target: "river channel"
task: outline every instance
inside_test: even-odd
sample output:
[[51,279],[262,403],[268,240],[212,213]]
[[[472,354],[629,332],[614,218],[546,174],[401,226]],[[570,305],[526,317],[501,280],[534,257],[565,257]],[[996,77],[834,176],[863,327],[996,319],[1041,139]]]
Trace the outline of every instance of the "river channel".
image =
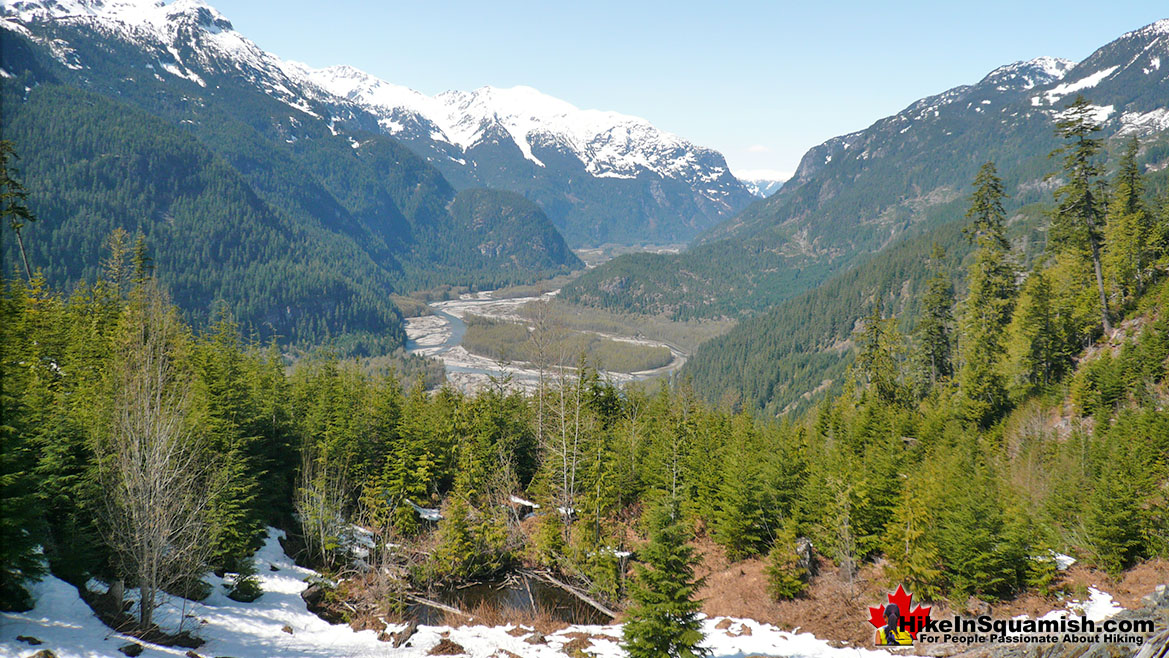
[[[429,303],[431,315],[407,319],[405,325],[407,335],[406,350],[411,353],[440,359],[444,363],[448,380],[459,389],[466,391],[474,390],[488,383],[490,377],[511,376],[512,385],[527,389],[535,389],[540,373],[530,364],[522,362],[502,364],[493,359],[469,353],[462,344],[467,328],[463,319],[469,314],[505,321],[523,321],[519,310],[529,302],[551,300],[558,291],[536,296],[497,299],[493,290],[464,295],[458,299]],[[673,355],[672,361],[664,367],[649,371],[630,373],[604,372],[601,374],[616,382],[637,381],[647,379],[677,370],[685,362],[687,355],[670,345],[648,340],[593,332],[611,339],[667,347]]]

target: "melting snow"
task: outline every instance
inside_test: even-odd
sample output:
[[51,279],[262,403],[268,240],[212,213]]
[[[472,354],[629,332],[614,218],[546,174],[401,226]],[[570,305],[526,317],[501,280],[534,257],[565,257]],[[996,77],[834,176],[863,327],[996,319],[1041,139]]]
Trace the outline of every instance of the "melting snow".
[[[473,658],[483,658],[508,652],[533,658],[564,658],[563,646],[582,633],[588,637],[586,651],[600,658],[622,658],[621,625],[577,625],[546,635],[546,644],[530,644],[525,641],[529,633],[510,634],[516,626],[419,626],[417,634],[402,648],[395,650],[379,640],[374,630],[355,631],[346,625],[331,625],[308,611],[300,594],[318,574],[295,565],[284,553],[278,539],[283,532],[270,527],[268,539],[255,557],[257,577],[265,594],[250,604],[228,599],[223,579],[210,575],[206,579],[214,591],[205,601],[192,603],[172,598],[157,610],[156,617],[161,627],[174,630],[186,614],[184,628],[198,627],[196,633],[208,642],[195,651],[206,656],[332,658],[395,655],[405,658],[423,658],[446,636]],[[80,598],[75,587],[50,576],[33,587],[37,607],[25,613],[0,613],[0,656],[19,656],[35,650],[15,639],[19,635],[35,637],[44,643],[35,649],[49,649],[61,658],[122,658],[118,648],[134,640],[107,628]],[[744,619],[730,619],[726,629],[728,618],[719,617],[702,620],[707,644],[715,658],[762,654],[806,658],[892,658],[887,651],[834,647],[810,634],[783,631],[771,625]],[[181,657],[186,650],[143,643],[145,658]],[[387,624],[386,631],[399,632],[405,624]],[[92,588],[99,590],[103,587],[95,581]]]
[[1113,66],[1084,77],[1074,82],[1066,83],[1061,84],[1045,92],[1044,95],[1048,103],[1054,104],[1064,97],[1073,93],[1094,87],[1100,82],[1116,71],[1119,66]]
[[1122,126],[1118,133],[1120,135],[1139,134],[1147,134],[1161,131],[1169,130],[1169,108],[1159,108],[1146,113],[1126,112],[1121,115],[1120,120]]
[[1063,616],[1085,616],[1093,622],[1100,622],[1124,610],[1124,608],[1115,603],[1111,595],[1094,587],[1089,587],[1089,598],[1087,602],[1074,600],[1068,601],[1066,610],[1054,610],[1044,615],[1039,619],[1057,619]]
[[[1115,112],[1115,105],[1100,106],[1089,104],[1088,107],[1091,114],[1089,118],[1094,122],[1099,124],[1104,122]],[[1054,113],[1055,120],[1062,120],[1067,114],[1067,109]]]
[[513,495],[508,499],[513,503],[519,505],[530,507],[534,509],[539,509],[540,505],[531,501]]

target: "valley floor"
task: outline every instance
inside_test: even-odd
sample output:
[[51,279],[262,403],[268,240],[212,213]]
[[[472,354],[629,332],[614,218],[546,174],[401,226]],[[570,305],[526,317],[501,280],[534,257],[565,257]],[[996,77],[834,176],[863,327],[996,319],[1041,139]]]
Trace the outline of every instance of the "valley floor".
[[[491,290],[461,295],[459,299],[430,303],[432,314],[407,319],[405,326],[408,339],[407,349],[410,353],[439,359],[444,363],[449,381],[459,389],[470,392],[487,385],[491,377],[511,376],[513,386],[528,390],[536,389],[539,373],[533,364],[518,361],[505,364],[491,358],[471,353],[461,343],[466,327],[462,320],[470,314],[489,319],[510,322],[523,322],[522,307],[531,302],[552,300],[556,291],[536,296],[497,298]],[[586,331],[612,340],[654,347],[667,347],[673,358],[667,365],[650,370],[630,373],[611,371],[602,372],[603,376],[615,382],[641,381],[675,372],[685,364],[688,355],[674,345],[663,342],[599,331]]]

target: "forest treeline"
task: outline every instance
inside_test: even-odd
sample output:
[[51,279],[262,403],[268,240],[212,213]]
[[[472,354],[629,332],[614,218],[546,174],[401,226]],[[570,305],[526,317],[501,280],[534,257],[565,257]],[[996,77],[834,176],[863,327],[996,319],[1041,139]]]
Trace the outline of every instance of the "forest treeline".
[[[695,643],[692,536],[705,533],[734,560],[766,555],[775,596],[799,596],[809,577],[797,556],[801,536],[851,580],[866,561],[887,560],[885,576],[928,600],[1004,599],[1029,589],[1050,593],[1060,586],[1054,553],[1067,553],[1116,575],[1143,559],[1169,556],[1169,392],[1169,280],[1165,280],[1164,226],[1145,205],[1133,142],[1111,181],[1104,181],[1089,107],[1078,102],[1059,125],[1065,140],[1048,252],[1023,273],[1004,236],[1003,187],[991,162],[976,177],[965,235],[974,245],[962,298],[956,300],[947,272],[935,271],[907,337],[877,303],[852,337],[857,355],[842,392],[799,419],[769,419],[706,402],[687,384],[618,388],[589,369],[546,368],[534,394],[521,394],[500,380],[474,394],[410,387],[322,352],[290,366],[277,347],[246,341],[229,315],[198,331],[180,317],[153,276],[148,250],[113,241],[99,280],[64,295],[35,275],[9,277],[0,300],[1,527],[0,576],[5,607],[28,606],[27,582],[47,570],[79,586],[94,576],[155,592],[195,595],[206,569],[234,571],[238,597],[248,597],[248,564],[267,524],[290,529],[304,547],[301,558],[330,573],[346,568],[355,523],[379,536],[368,559],[403,565],[391,591],[489,577],[521,562],[555,569],[609,603],[630,603],[629,646],[636,656]],[[513,495],[541,505],[535,523],[521,524]],[[619,554],[634,550],[635,577],[627,582]],[[627,539],[638,518],[647,543]],[[139,624],[149,628],[151,605],[142,605]]]
[[[676,500],[690,530],[701,529],[737,559],[770,553],[775,564],[786,564],[796,536],[810,536],[817,551],[853,572],[861,562],[885,555],[893,577],[927,596],[1005,598],[1030,586],[1049,587],[1056,575],[1048,551],[1066,551],[1116,573],[1145,557],[1169,555],[1169,510],[1164,495],[1169,417],[1154,401],[1163,400],[1169,344],[1169,287],[1161,281],[1134,307],[1154,319],[1119,350],[1088,361],[1050,394],[1032,397],[998,423],[982,430],[962,390],[944,376],[923,400],[914,403],[883,360],[893,350],[888,321],[873,320],[853,387],[799,423],[775,423],[709,406],[688,389],[619,390],[590,372],[550,374],[541,394],[530,397],[494,386],[469,397],[448,388],[430,394],[421,385],[405,390],[394,377],[376,377],[327,355],[303,361],[289,372],[278,349],[244,342],[228,318],[195,335],[148,278],[121,290],[114,276],[64,297],[35,281],[8,280],[3,299],[3,576],[7,605],[18,605],[24,580],[47,568],[77,585],[94,576],[142,583],[123,522],[136,499],[119,497],[133,483],[113,484],[170,464],[177,478],[149,500],[180,496],[173,512],[201,530],[194,559],[170,566],[158,587],[177,593],[206,568],[240,571],[269,523],[303,534],[318,566],[343,561],[349,523],[357,522],[405,545],[427,545],[432,555],[405,575],[417,584],[485,577],[522,560],[562,570],[614,602],[623,597],[618,557],[631,511]],[[176,447],[160,464],[125,457],[144,416],[172,430]],[[520,531],[507,500],[515,493],[572,514],[543,514],[531,535]],[[1071,430],[1061,441],[1049,418],[1068,390],[1076,403]],[[437,525],[421,519],[411,504],[442,509]],[[163,363],[167,376],[151,375]]]

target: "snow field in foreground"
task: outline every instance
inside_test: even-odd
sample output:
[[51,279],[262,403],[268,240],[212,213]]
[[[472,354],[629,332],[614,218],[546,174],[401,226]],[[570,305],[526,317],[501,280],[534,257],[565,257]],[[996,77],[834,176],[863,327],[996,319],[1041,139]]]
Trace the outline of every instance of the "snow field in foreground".
[[[303,657],[324,658],[388,656],[407,658],[426,656],[445,634],[472,658],[505,657],[507,652],[533,658],[564,658],[563,646],[577,637],[587,636],[590,645],[584,650],[600,658],[622,658],[620,625],[573,626],[546,636],[546,645],[525,642],[530,633],[516,633],[514,625],[498,627],[472,626],[451,627],[421,626],[408,645],[398,649],[378,640],[376,631],[355,631],[345,625],[331,625],[308,611],[300,594],[317,574],[294,564],[278,543],[284,532],[269,527],[267,540],[255,556],[256,570],[265,594],[253,603],[240,603],[227,598],[223,580],[210,574],[206,579],[213,587],[213,593],[201,603],[172,598],[155,612],[159,626],[174,631],[185,616],[184,626],[208,642],[194,651],[201,656],[230,656],[237,658]],[[0,613],[0,657],[29,656],[41,649],[49,649],[61,658],[123,658],[118,648],[134,639],[114,633],[97,618],[71,585],[51,576],[34,586],[36,608],[25,613]],[[751,619],[705,618],[704,629],[713,656],[727,658],[754,655],[787,656],[805,658],[890,658],[889,652],[854,648],[836,648],[808,633],[791,633]],[[1106,593],[1092,590],[1088,616],[1109,615],[1119,610]],[[145,644],[144,658],[184,657],[188,649]],[[44,643],[35,647],[15,640],[17,636],[32,636]],[[400,631],[405,625],[387,625],[388,632]]]

